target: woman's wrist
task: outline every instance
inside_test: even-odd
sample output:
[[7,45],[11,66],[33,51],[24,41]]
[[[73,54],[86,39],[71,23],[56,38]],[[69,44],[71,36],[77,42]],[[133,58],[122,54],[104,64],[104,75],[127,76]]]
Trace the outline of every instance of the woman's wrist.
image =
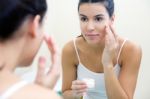
[[102,67],[104,68],[104,72],[109,70],[113,70],[113,68],[114,68],[112,63],[108,64],[109,65]]

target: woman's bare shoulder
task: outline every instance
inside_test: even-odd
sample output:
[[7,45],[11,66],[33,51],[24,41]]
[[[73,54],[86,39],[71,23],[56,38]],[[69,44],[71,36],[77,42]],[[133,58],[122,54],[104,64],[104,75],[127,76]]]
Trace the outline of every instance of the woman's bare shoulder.
[[[72,66],[70,65],[75,66],[76,66],[77,63],[78,65],[78,60],[76,50],[75,49],[75,44],[78,44],[79,42],[78,43],[79,39],[79,38],[74,39],[76,40],[72,40],[66,43],[63,48],[62,51],[62,64],[65,64],[65,66]],[[79,46],[77,45],[76,45],[77,48]]]
[[137,43],[137,42],[130,40],[126,38],[121,38],[120,36],[119,41],[121,46],[125,40],[126,41],[124,45],[122,50],[126,50],[122,52],[124,52],[128,53],[129,50],[130,52],[133,51],[138,51],[138,52],[142,51],[142,49],[140,45],[140,44]]
[[142,50],[141,45],[134,41],[128,40],[127,40],[124,48],[125,48],[126,51],[132,53],[130,52],[138,53],[139,53],[139,55]]
[[122,58],[122,61],[125,63],[130,63],[131,60],[132,62],[131,63],[135,61],[136,62],[140,63],[142,55],[142,49],[140,45],[139,43],[138,45],[138,43],[131,40],[128,40],[128,38],[122,49],[122,56],[121,54]]
[[[72,40],[71,40],[65,44],[63,48],[63,52],[65,52],[70,53],[75,52],[75,45],[77,46],[76,44],[82,43],[81,42],[81,37],[77,37],[76,39]],[[74,42],[75,44],[74,46]]]
[[27,85],[22,88],[22,89],[15,93],[12,97],[12,99],[62,99],[57,93],[52,90],[51,90],[47,88],[45,88],[35,84],[29,84]]
[[74,50],[74,44],[73,40],[71,40],[65,44],[63,48],[62,52],[67,53],[72,53]]

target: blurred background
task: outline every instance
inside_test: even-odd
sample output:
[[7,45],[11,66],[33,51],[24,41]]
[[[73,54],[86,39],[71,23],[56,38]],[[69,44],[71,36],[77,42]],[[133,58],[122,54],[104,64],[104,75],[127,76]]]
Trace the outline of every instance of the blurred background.
[[[150,76],[149,78],[150,72],[150,57],[149,59],[150,51],[150,22],[150,0],[115,0],[115,16],[116,14],[115,24],[116,30],[118,34],[135,42],[136,42],[141,45],[143,51],[143,55],[140,70],[136,89],[134,99],[150,99],[150,93],[149,95],[150,89],[149,85],[150,83]],[[80,30],[78,14],[77,8],[78,2],[78,0],[47,0],[48,4],[48,9],[47,14],[45,18],[45,24],[44,29],[45,27],[45,33],[54,37],[56,43],[59,48],[60,53],[65,43],[72,39],[80,34]],[[33,81],[36,74],[38,58],[40,56],[45,56],[47,59],[47,66],[49,66],[50,62],[50,55],[47,47],[44,41],[42,45],[42,46],[31,67],[29,68],[18,68],[16,71],[17,74],[22,75],[22,78],[31,81]],[[56,92],[61,90],[61,76],[60,79],[57,84],[55,88]]]

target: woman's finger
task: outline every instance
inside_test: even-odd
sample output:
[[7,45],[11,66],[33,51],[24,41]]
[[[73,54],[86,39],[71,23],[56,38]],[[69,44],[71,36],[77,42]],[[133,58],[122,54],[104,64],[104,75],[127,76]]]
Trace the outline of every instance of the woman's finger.
[[87,88],[87,87],[86,83],[82,81],[76,80],[77,81],[73,81],[72,84],[71,88],[74,90],[79,90]]
[[60,69],[58,67],[61,65],[55,65],[55,62],[51,67],[47,73],[47,79],[50,79],[49,84],[50,82],[50,88],[53,88],[55,85],[60,76]]
[[88,87],[85,85],[72,85],[71,88],[73,90],[77,90],[86,89]]
[[72,85],[85,85],[87,84],[83,81],[78,80],[74,80],[73,82],[72,80]]
[[117,36],[118,37],[116,33],[115,29],[113,25],[110,25],[110,28],[116,40],[117,40]]
[[54,58],[55,60],[54,56],[56,52],[56,46],[53,40],[50,36],[45,36],[44,38],[47,44],[51,54],[51,59],[53,65],[54,62]]
[[40,57],[38,63],[38,68],[36,78],[36,82],[38,83],[42,83],[43,79],[43,78],[45,75],[45,69],[46,59],[44,57]]

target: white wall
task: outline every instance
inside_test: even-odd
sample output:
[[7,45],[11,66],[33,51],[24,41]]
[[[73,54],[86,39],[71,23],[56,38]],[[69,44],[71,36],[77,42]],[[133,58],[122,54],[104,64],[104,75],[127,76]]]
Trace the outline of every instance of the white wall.
[[[150,40],[149,41],[150,33],[150,1],[148,0],[115,0],[116,6],[115,12],[116,16],[116,21],[115,23],[117,32],[121,35],[138,43],[142,46],[143,52],[143,56],[139,75],[138,80],[137,86],[135,94],[135,99],[150,99],[150,86],[149,88],[150,80],[150,76],[149,78],[150,72],[149,60],[150,50],[149,44]],[[47,19],[45,26],[45,32],[51,35],[53,35],[59,47],[60,52],[62,48],[65,43],[80,34],[79,24],[78,19],[77,6],[78,0],[47,0],[48,2],[49,9],[47,15]],[[35,75],[36,66],[37,62],[37,57],[40,55],[45,55],[49,57],[47,48],[44,43],[34,62],[32,65],[34,65],[29,69],[19,70],[16,72],[20,73],[25,72],[25,74],[29,70],[34,70],[32,74],[33,75],[34,74]],[[27,79],[31,79],[31,76],[30,78]]]

